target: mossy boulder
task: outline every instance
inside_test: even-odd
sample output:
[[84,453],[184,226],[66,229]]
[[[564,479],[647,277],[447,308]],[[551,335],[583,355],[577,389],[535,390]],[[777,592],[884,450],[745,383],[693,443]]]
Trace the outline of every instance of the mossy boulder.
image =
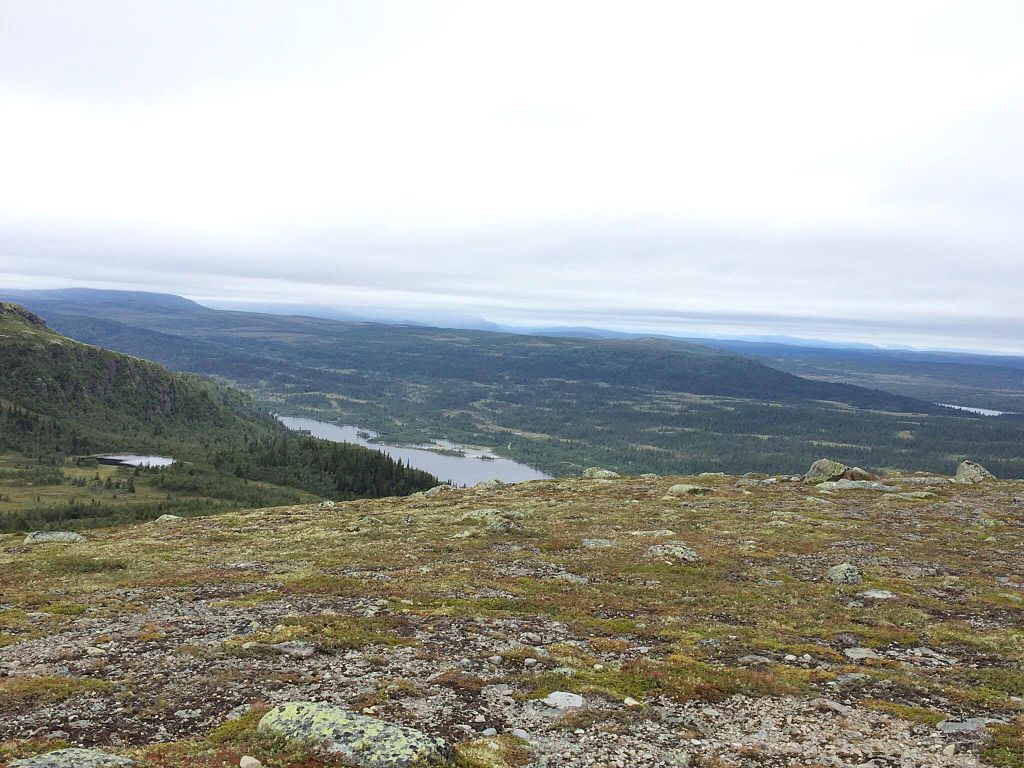
[[340,755],[357,768],[418,768],[444,764],[450,753],[444,741],[412,728],[353,713],[328,704],[308,702],[290,702],[274,708],[261,718],[258,729],[262,732],[317,746],[330,753]]
[[11,768],[127,768],[134,765],[133,761],[127,758],[114,755],[95,749],[69,748],[55,751],[29,758],[14,761],[10,764]]

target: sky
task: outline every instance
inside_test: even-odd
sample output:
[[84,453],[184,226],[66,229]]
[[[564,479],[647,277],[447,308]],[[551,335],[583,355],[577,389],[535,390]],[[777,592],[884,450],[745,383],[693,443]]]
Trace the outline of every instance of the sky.
[[225,306],[248,301],[314,304],[346,311],[482,317],[516,325],[575,325],[703,335],[785,335],[897,345],[1024,353],[1024,45],[1024,4],[1017,2],[728,2],[559,1],[381,2],[224,0],[4,0],[0,5],[0,288],[85,286],[167,291]]

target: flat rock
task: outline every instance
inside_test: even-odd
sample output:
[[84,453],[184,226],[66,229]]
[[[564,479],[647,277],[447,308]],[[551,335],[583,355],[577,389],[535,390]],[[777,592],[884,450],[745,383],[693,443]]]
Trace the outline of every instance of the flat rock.
[[292,740],[320,746],[327,752],[341,756],[356,768],[416,768],[420,766],[443,765],[450,752],[443,740],[428,735],[418,730],[353,713],[328,704],[308,702],[292,702],[275,707],[261,719],[257,729],[261,732],[277,735]]
[[822,482],[816,485],[817,489],[823,491],[846,490],[869,490],[887,492],[894,492],[898,491],[897,486],[887,485],[879,481],[869,480],[858,480],[841,479],[834,481],[828,481]]
[[864,647],[853,647],[851,648],[846,648],[843,652],[846,657],[852,660],[881,659],[881,657],[872,649]]
[[171,514],[163,514],[153,520],[154,523],[159,524],[163,524],[172,523],[184,519],[180,516]]
[[610,540],[601,538],[588,538],[581,541],[581,547],[585,549],[594,549],[611,548],[615,546],[614,542]]
[[569,692],[561,691],[556,691],[541,699],[542,703],[551,708],[559,710],[565,710],[583,707],[585,704],[585,700],[581,695]]
[[109,768],[134,766],[133,761],[127,758],[113,755],[96,749],[69,748],[55,751],[29,758],[14,761],[10,763],[11,768]]
[[299,641],[288,641],[273,645],[272,648],[280,654],[295,658],[309,658],[316,654],[315,646]]
[[889,600],[896,599],[897,595],[889,590],[879,589],[870,589],[860,592],[857,596],[865,599],[874,600]]
[[77,533],[68,531],[35,531],[28,534],[23,543],[27,545],[46,543],[78,543],[86,541],[85,537]]
[[970,733],[982,731],[990,724],[995,724],[1003,721],[982,717],[974,717],[976,718],[958,719],[947,719],[942,721],[937,724],[937,728],[940,732],[949,734],[958,733]]

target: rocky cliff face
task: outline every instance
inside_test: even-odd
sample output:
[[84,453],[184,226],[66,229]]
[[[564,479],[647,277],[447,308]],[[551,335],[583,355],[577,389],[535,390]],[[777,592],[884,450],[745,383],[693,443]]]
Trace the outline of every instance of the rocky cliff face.
[[[307,725],[358,766],[456,762],[464,766],[965,766],[1020,765],[1024,650],[1024,483],[986,479],[970,485],[920,475],[817,484],[794,477],[628,477],[593,477],[480,487],[318,507],[289,507],[93,531],[81,542],[24,545],[21,537],[0,537],[0,761],[74,745],[126,757],[143,766],[213,765],[330,765],[330,756],[295,739]],[[702,489],[699,494],[668,492],[679,485]]]

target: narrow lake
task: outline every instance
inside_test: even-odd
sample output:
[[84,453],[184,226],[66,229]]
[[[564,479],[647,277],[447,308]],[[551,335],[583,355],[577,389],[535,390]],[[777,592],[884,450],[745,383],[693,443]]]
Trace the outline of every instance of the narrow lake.
[[154,467],[159,467],[168,466],[175,463],[175,459],[170,457],[151,455],[117,454],[119,455],[104,455],[95,457],[102,463],[113,464],[124,466],[141,467],[145,466]]
[[504,458],[495,457],[489,451],[470,449],[442,440],[433,441],[433,448],[464,451],[464,456],[445,455],[424,447],[398,446],[369,442],[377,433],[349,425],[337,425],[307,418],[279,416],[277,418],[290,429],[307,431],[313,436],[331,441],[352,443],[381,451],[396,460],[401,460],[418,469],[426,471],[436,476],[443,482],[469,486],[488,480],[495,479],[505,482],[518,482],[537,479],[546,479],[550,476],[527,465]]
[[990,416],[1013,415],[1012,412],[1003,411],[984,408],[955,405],[943,403],[938,403],[940,406],[986,416]]

